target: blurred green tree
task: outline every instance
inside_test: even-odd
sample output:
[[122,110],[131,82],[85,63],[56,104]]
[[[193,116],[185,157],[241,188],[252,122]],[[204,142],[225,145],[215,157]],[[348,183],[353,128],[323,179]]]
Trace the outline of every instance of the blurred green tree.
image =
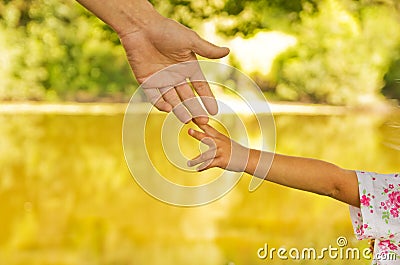
[[[372,103],[380,99],[382,87],[385,87],[386,95],[397,97],[392,91],[396,86],[385,86],[385,74],[390,70],[389,66],[399,57],[400,37],[400,2],[396,0],[295,0],[291,1],[279,0],[199,0],[195,1],[181,0],[152,0],[153,4],[165,15],[173,18],[191,27],[195,27],[207,19],[215,19],[218,31],[226,36],[238,35],[249,38],[259,31],[264,30],[282,31],[297,38],[297,45],[280,56],[275,62],[272,73],[267,76],[256,77],[260,84],[269,84],[264,88],[278,99],[336,104],[349,104]],[[234,65],[240,67],[240,63],[233,56]],[[397,75],[396,71],[389,76]]]
[[382,90],[383,94],[388,98],[395,99],[400,99],[400,59],[397,60],[392,62],[388,72],[386,74],[384,80],[385,78],[385,85],[383,89]]
[[[272,72],[267,76],[256,76],[261,84],[269,84],[264,88],[279,99],[338,104],[353,104],[373,102],[379,99],[382,90],[387,97],[399,98],[397,78],[399,74],[397,63],[400,57],[400,2],[396,0],[253,0],[150,0],[163,15],[177,20],[188,26],[196,29],[206,21],[213,20],[216,24],[217,32],[227,37],[239,36],[250,38],[259,31],[280,31],[297,38],[297,44],[276,58]],[[47,99],[90,100],[109,96],[122,100],[126,99],[138,85],[133,78],[117,35],[107,26],[88,12],[73,0],[8,0],[0,2],[0,98],[6,100],[25,99],[38,100]],[[231,59],[240,69],[240,63],[232,54]]]
[[275,75],[277,85],[276,93],[284,98],[295,100],[302,100],[335,104],[347,104],[372,103],[379,100],[381,88],[385,86],[384,77],[393,61],[399,56],[400,38],[400,31],[399,14],[396,10],[385,5],[347,6],[344,1],[328,0],[318,4],[319,13],[301,12],[301,24],[296,26],[298,45],[282,55],[276,62]]
[[92,100],[97,97],[111,96],[118,97],[130,94],[136,85],[116,34],[103,23],[86,11],[74,1],[70,0],[59,1],[47,0],[13,0],[0,3],[0,51],[1,55],[0,72],[2,83],[0,87],[0,99],[7,100],[31,100],[54,99],[81,100]]

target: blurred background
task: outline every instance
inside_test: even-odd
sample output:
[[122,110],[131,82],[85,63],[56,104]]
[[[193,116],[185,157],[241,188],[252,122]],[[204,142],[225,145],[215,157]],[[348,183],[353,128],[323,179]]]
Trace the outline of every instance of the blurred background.
[[[3,0],[0,4],[0,222],[0,264],[105,264],[164,265],[175,264],[349,264],[349,260],[259,260],[256,251],[267,243],[271,247],[315,247],[320,249],[336,244],[337,237],[344,236],[349,240],[349,246],[363,248],[368,244],[354,239],[347,206],[330,199],[265,183],[253,194],[247,191],[249,177],[244,177],[235,188],[220,200],[198,208],[184,208],[167,205],[149,196],[135,183],[126,166],[121,143],[122,123],[125,107],[137,86],[117,36],[111,29],[72,0]],[[159,12],[192,28],[208,40],[231,48],[231,54],[221,61],[237,67],[253,78],[273,105],[277,134],[276,150],[280,153],[318,158],[335,163],[342,167],[387,173],[399,171],[399,138],[400,114],[397,106],[400,96],[400,3],[396,0],[262,0],[254,1],[236,0],[153,0],[153,4]],[[152,129],[156,135],[165,115],[160,113],[153,116],[160,121]],[[194,143],[181,133],[182,144],[189,148]],[[249,128],[256,126],[257,122],[244,116],[244,121]],[[350,264],[371,264],[368,260],[352,260]],[[335,105],[334,109],[323,106]]]

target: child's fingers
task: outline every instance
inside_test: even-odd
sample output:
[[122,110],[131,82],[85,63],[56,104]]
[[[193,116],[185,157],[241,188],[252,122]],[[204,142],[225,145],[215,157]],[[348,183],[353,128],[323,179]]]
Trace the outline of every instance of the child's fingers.
[[215,160],[209,160],[205,162],[198,167],[195,169],[200,172],[211,168],[214,167],[215,167]]
[[[211,164],[209,163],[204,163],[195,169],[197,170],[195,171],[200,171],[198,172],[203,171],[205,170],[209,168],[207,167]],[[210,162],[212,161],[207,161]]]
[[198,124],[198,127],[201,129],[207,134],[213,137],[217,137],[219,133],[217,130],[208,124]]
[[214,148],[210,148],[205,152],[201,154],[195,158],[191,160],[188,161],[187,164],[190,167],[195,166],[201,163],[214,159],[216,154],[216,149]]
[[209,150],[213,148],[215,149],[217,147],[216,144],[213,139],[207,136],[208,137],[205,137],[200,141],[205,144],[209,147],[211,148]]
[[194,138],[200,141],[202,141],[202,139],[207,137],[207,135],[205,133],[197,131],[191,128],[188,130],[188,134]]

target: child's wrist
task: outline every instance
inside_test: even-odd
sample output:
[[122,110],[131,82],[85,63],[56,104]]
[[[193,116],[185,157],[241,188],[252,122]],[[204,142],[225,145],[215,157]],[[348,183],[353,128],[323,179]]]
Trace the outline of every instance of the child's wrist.
[[249,149],[249,154],[248,161],[247,163],[245,172],[249,174],[262,179],[266,179],[270,168],[272,164],[274,157],[275,154],[271,152],[257,150],[253,149]]
[[261,151],[253,149],[247,148],[248,153],[248,157],[245,169],[245,172],[251,175],[254,175],[255,172],[260,158]]

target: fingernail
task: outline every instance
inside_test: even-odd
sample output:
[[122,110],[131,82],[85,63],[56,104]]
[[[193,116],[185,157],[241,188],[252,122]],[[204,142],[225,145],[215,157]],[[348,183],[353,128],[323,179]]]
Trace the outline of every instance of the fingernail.
[[187,161],[187,166],[190,167],[191,167],[191,161]]
[[191,127],[188,131],[188,132],[191,136],[193,133],[193,129]]

